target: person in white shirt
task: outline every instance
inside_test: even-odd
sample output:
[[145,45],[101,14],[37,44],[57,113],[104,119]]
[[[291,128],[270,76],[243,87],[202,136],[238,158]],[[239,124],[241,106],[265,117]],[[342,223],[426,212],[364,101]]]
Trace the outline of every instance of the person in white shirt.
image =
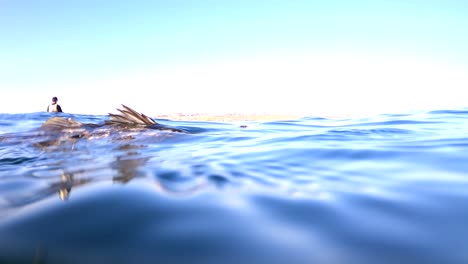
[[47,107],[47,112],[63,112],[60,105],[57,104],[58,99],[57,97],[53,97],[52,99],[52,103]]

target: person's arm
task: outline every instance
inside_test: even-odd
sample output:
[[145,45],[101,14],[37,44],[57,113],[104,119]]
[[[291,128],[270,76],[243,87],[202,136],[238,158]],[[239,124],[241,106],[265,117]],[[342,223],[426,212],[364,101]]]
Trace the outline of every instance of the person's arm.
[[59,105],[57,105],[57,111],[59,112],[63,112],[61,106]]

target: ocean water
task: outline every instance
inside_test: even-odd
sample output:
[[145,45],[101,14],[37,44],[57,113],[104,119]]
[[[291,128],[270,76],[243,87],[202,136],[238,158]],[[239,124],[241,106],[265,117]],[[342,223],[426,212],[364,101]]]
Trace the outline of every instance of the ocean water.
[[[0,114],[0,263],[331,263],[335,264],[392,263],[468,263],[468,109],[459,109],[376,116],[356,119],[331,119],[316,117],[270,122],[186,122],[157,120],[161,123],[185,129],[188,134],[144,129],[119,129],[108,127],[67,129],[62,131],[42,129],[41,125],[54,113]],[[61,117],[72,118],[84,123],[102,124],[107,116],[72,115],[60,113]]]

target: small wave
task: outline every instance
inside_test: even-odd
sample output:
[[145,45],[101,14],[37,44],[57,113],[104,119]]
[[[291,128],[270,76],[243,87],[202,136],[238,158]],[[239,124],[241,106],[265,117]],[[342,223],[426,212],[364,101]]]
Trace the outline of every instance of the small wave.
[[384,136],[397,136],[406,135],[414,133],[415,132],[407,129],[393,128],[377,128],[375,129],[339,129],[329,130],[328,133],[333,134],[338,134],[348,136],[360,136],[373,138],[371,137],[375,136],[381,137]]
[[468,115],[468,110],[433,110],[435,111],[430,111],[429,114],[438,115],[442,114],[445,115],[461,115],[463,116]]
[[26,163],[35,161],[38,158],[34,157],[19,157],[15,158],[0,158],[0,167],[5,166],[17,166],[22,165]]

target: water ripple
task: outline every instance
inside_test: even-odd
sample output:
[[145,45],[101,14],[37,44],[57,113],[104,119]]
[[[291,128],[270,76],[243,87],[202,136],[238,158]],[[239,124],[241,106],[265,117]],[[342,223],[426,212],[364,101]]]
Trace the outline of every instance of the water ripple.
[[[468,217],[468,170],[466,155],[468,147],[466,110],[442,110],[423,113],[390,114],[358,119],[338,119],[313,117],[275,122],[250,122],[243,128],[236,123],[159,121],[189,131],[185,134],[143,129],[80,128],[63,131],[47,131],[39,127],[51,115],[44,113],[0,116],[0,263],[30,263],[34,258],[49,263],[152,263],[156,260],[167,263],[225,263],[464,263],[468,261],[465,246],[468,242],[468,233],[465,222]],[[108,117],[100,116],[59,114],[60,117],[73,118],[84,123],[101,123]]]

